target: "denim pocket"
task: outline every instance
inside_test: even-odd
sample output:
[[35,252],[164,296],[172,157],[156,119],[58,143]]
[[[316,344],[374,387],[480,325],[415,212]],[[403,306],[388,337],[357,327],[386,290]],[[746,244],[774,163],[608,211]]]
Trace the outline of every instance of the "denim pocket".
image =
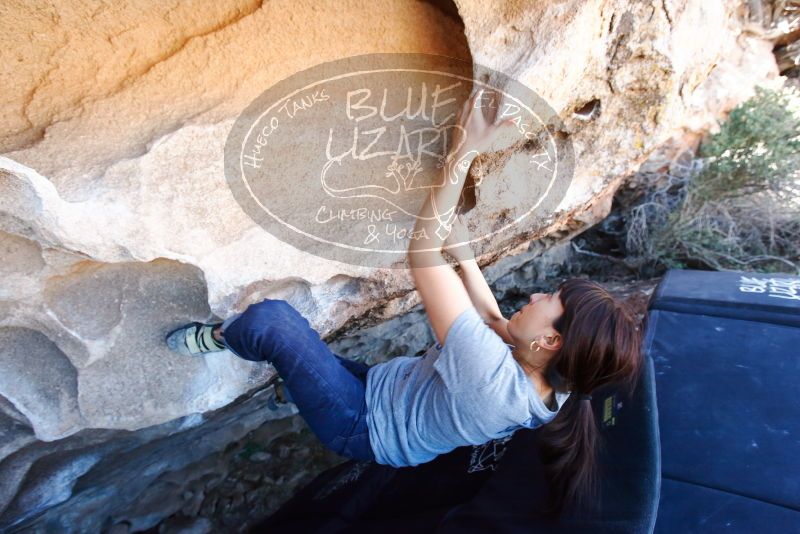
[[327,448],[332,451],[342,456],[346,456],[345,452],[347,448],[347,438],[340,436],[336,436],[328,441],[322,444]]
[[361,461],[374,461],[375,457],[369,440],[368,432],[363,432],[358,434],[355,434],[346,440],[343,452],[341,454],[349,458]]
[[343,440],[339,454],[346,457],[358,460],[374,461],[374,456],[369,439],[369,429],[366,418],[366,403],[365,401],[360,410],[353,426],[347,434],[338,436],[334,441],[338,444],[338,440]]

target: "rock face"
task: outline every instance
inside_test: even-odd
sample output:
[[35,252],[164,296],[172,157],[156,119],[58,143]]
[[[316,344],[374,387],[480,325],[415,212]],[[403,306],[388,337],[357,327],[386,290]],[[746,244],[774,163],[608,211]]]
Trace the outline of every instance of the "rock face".
[[[66,500],[71,492],[69,483],[45,497],[13,496],[31,464],[21,460],[30,451],[88,429],[135,430],[223,407],[239,395],[263,385],[272,371],[230,355],[187,361],[165,349],[164,333],[190,320],[222,318],[264,298],[284,298],[297,307],[324,336],[345,326],[393,317],[419,303],[409,275],[402,270],[376,270],[335,263],[301,252],[268,235],[241,211],[228,190],[223,171],[223,145],[240,110],[267,87],[310,65],[367,52],[413,52],[449,55],[504,72],[534,89],[560,114],[575,151],[576,168],[570,189],[546,227],[520,235],[503,255],[517,254],[534,238],[549,243],[565,240],[603,218],[620,183],[655,151],[711,131],[724,113],[751,95],[756,84],[778,78],[770,41],[743,34],[740,4],[726,0],[505,2],[460,0],[455,2],[260,2],[224,0],[199,11],[193,5],[171,2],[147,6],[90,6],[71,1],[39,8],[13,3],[0,8],[3,77],[0,140],[0,372],[0,507],[3,523]],[[49,462],[40,472],[75,482],[105,454],[101,448],[89,455]],[[476,192],[483,211],[502,215],[503,206],[488,186]],[[487,266],[500,259],[495,255],[479,260]],[[118,440],[113,431],[101,439]]]

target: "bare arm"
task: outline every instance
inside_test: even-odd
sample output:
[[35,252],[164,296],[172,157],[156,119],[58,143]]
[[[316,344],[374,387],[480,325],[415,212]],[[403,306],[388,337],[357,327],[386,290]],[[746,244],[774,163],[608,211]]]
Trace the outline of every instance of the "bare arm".
[[502,316],[496,300],[475,259],[464,259],[458,261],[461,268],[460,276],[463,283],[473,304],[485,322],[489,326],[508,344],[514,344],[507,330],[508,319]]
[[461,271],[459,274],[473,304],[486,323],[489,324],[503,317],[500,310],[496,299],[478,265],[475,259],[459,261]]
[[453,268],[445,259],[442,253],[445,232],[441,232],[442,224],[435,206],[445,211],[444,221],[453,221],[456,200],[460,194],[469,165],[457,172],[458,180],[453,183],[446,179],[444,186],[430,194],[420,213],[415,228],[415,235],[425,235],[426,239],[412,240],[409,246],[408,261],[412,277],[429,319],[432,328],[439,343],[444,344],[447,333],[457,317],[473,304],[465,287]]
[[[493,314],[499,315],[499,309],[493,310],[489,307],[491,303],[497,304],[475,262],[474,271],[478,274],[470,276],[469,286],[455,272],[442,255],[444,243],[451,233],[456,219],[457,205],[470,165],[475,157],[491,143],[495,136],[501,129],[513,127],[511,120],[487,125],[479,105],[482,92],[475,92],[464,104],[458,123],[462,134],[454,136],[454,149],[449,153],[442,171],[443,185],[432,190],[418,215],[414,233],[421,238],[411,240],[408,251],[408,262],[411,273],[437,339],[443,344],[451,325],[459,315],[474,304],[468,291],[469,287],[481,287],[475,297]],[[483,314],[476,304],[476,310]]]
[[445,251],[457,261],[460,268],[459,276],[468,293],[470,299],[478,312],[487,324],[489,324],[502,318],[502,315],[495,297],[482,273],[469,244],[470,236],[462,220],[459,216],[454,222],[452,230],[445,242]]
[[491,327],[506,343],[510,344],[514,343],[509,334],[507,328],[508,320],[502,315],[495,297],[482,273],[469,244],[470,239],[469,234],[460,217],[453,223],[453,229],[445,243],[445,250],[457,261],[460,268],[459,275],[472,303],[487,325]]

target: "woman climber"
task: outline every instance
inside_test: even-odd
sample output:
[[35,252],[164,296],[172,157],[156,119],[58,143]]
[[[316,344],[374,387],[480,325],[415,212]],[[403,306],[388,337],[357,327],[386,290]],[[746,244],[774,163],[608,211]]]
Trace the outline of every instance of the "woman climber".
[[[540,452],[549,485],[552,511],[557,513],[570,502],[586,500],[595,493],[597,432],[590,393],[608,383],[633,385],[641,367],[641,327],[634,313],[595,282],[576,278],[564,280],[552,294],[537,293],[509,319],[505,319],[467,244],[455,208],[473,158],[490,147],[500,133],[514,125],[508,120],[488,125],[478,104],[482,92],[475,92],[463,105],[458,120],[460,136],[454,140],[444,171],[450,179],[428,197],[418,217],[416,230],[427,236],[427,240],[413,240],[408,250],[409,267],[437,341],[422,357],[400,356],[372,367],[334,355],[305,318],[285,300],[266,299],[217,324],[189,323],[167,334],[169,348],[192,357],[226,349],[246,360],[272,363],[280,377],[284,391],[322,444],[345,457],[399,467],[419,465],[460,446],[481,444],[510,435],[518,429],[541,427]],[[445,249],[459,262],[460,276],[441,255]]]

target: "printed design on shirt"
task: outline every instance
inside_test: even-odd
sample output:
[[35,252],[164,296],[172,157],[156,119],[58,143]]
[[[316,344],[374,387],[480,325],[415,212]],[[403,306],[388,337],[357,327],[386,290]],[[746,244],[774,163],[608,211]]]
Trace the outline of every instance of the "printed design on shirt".
[[372,462],[356,462],[350,469],[341,474],[341,475],[324,486],[315,494],[312,500],[318,500],[323,499],[343,487],[359,479]]
[[467,470],[468,474],[481,471],[488,469],[495,470],[506,450],[507,444],[513,436],[513,434],[505,437],[495,439],[481,445],[474,445],[472,449],[470,460],[470,464]]

